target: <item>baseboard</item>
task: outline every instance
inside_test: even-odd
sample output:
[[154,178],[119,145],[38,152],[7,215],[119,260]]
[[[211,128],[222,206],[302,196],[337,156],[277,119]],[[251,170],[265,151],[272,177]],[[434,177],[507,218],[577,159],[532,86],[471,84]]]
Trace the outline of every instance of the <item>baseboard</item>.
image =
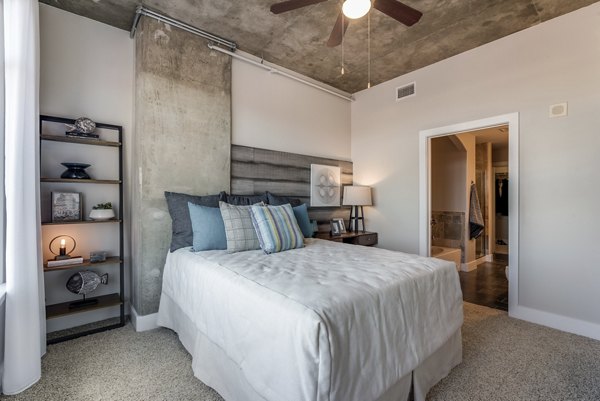
[[482,257],[467,263],[461,263],[461,271],[468,272],[475,270],[479,264],[486,262],[491,262],[493,259],[493,255],[486,255]]
[[600,340],[600,324],[585,321],[534,309],[518,305],[509,309],[509,316],[515,318],[553,328],[558,330],[575,334],[591,338],[596,340]]
[[142,315],[144,316],[139,315],[135,309],[132,304],[131,309],[131,321],[136,331],[139,332],[151,330],[159,327],[157,323],[157,313],[146,315]]

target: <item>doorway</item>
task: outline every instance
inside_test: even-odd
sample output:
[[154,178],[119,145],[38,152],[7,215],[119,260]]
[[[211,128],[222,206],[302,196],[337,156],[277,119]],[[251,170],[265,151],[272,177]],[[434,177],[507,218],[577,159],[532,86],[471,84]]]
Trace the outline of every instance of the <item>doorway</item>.
[[[439,253],[459,249],[460,261],[459,267],[465,301],[507,310],[518,303],[518,114],[506,115],[422,131],[420,135],[420,193],[421,197],[420,218],[420,251],[421,255],[447,258]],[[475,225],[469,224],[473,217],[470,213],[472,192],[476,194],[481,212]],[[436,161],[434,157],[443,148],[452,153],[447,157],[453,165],[442,166],[449,160]],[[496,174],[505,186],[498,199]],[[511,211],[498,217],[496,206],[505,207]],[[460,161],[464,159],[464,167],[459,166]],[[451,177],[452,171],[459,174]],[[436,195],[436,190],[442,193]],[[505,272],[505,266],[510,266]]]
[[[431,211],[430,215],[432,252],[430,256],[455,262],[459,274],[464,300],[471,303],[508,311],[508,281],[505,271],[508,264],[508,182],[507,178],[509,137],[507,124],[483,129],[430,138]],[[455,254],[461,258],[449,257]]]

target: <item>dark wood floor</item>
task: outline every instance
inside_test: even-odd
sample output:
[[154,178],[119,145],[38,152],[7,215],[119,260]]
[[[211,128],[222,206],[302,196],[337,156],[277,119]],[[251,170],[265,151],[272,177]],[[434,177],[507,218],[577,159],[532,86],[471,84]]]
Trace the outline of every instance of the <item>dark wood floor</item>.
[[476,304],[503,310],[508,311],[508,282],[505,275],[505,266],[508,264],[500,258],[495,258],[495,262],[486,262],[479,265],[476,270],[469,272],[459,272],[464,301]]

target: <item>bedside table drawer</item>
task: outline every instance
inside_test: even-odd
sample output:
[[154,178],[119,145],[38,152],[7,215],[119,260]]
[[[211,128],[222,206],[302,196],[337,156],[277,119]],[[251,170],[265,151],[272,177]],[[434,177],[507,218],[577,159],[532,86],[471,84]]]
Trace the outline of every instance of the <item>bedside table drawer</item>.
[[378,237],[377,233],[371,233],[367,234],[361,235],[356,238],[354,243],[358,245],[369,246],[376,245],[378,241]]

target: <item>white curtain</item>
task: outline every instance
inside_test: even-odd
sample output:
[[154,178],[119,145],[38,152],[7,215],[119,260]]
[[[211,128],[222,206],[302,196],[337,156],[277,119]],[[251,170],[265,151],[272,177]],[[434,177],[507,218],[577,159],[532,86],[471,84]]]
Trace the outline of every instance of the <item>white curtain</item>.
[[45,349],[45,332],[40,247],[38,159],[39,149],[38,133],[39,115],[38,107],[39,77],[39,12],[37,0],[3,0],[4,45],[4,164],[5,206],[5,273],[6,289],[4,335],[4,367],[2,377],[2,393],[13,394],[21,392],[39,380],[41,373],[41,356]]

